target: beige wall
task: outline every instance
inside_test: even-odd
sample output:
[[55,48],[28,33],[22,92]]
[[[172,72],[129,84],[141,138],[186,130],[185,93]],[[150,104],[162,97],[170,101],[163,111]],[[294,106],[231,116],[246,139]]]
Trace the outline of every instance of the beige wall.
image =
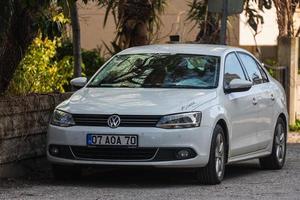
[[294,16],[294,26],[296,30],[295,31],[295,35],[296,33],[300,27],[300,8],[299,8],[295,10],[297,11],[296,12]]
[[[266,10],[264,12],[260,12],[264,20],[264,24],[261,24],[258,28],[258,34],[257,34],[254,39],[254,32],[247,23],[247,19],[244,13],[240,14],[239,31],[239,45],[244,46],[256,46],[254,45],[263,46],[276,46],[277,44],[277,39],[279,31],[278,30],[277,19],[276,10],[273,6],[273,8],[269,10],[264,9]],[[294,17],[294,25],[295,29],[299,28],[300,24],[300,9],[298,9],[295,14]]]
[[[238,15],[230,16],[228,24],[228,43],[233,46],[252,47],[256,45],[261,46],[270,47],[274,46],[274,51],[277,44],[277,38],[278,32],[276,18],[276,12],[274,8],[260,13],[263,17],[265,23],[260,26],[258,33],[254,40],[254,33],[247,23],[247,20],[244,13]],[[82,47],[86,49],[94,49],[103,46],[103,42],[109,45],[115,36],[115,24],[111,15],[109,16],[107,25],[103,28],[103,18],[104,20],[105,9],[101,9],[96,3],[91,2],[87,5],[79,4],[79,12],[81,28],[81,37]],[[153,43],[166,43],[169,39],[169,35],[178,34],[181,36],[181,42],[187,42],[194,41],[196,37],[198,29],[196,25],[193,29],[193,24],[185,20],[189,11],[188,2],[191,0],[167,0],[167,6],[164,13],[161,18],[163,24],[157,35],[157,40]],[[300,21],[300,11],[297,12],[299,13],[295,15],[295,27],[299,27]],[[270,58],[274,56],[272,52],[272,55],[267,55],[266,57]],[[253,48],[247,48],[250,50]]]
[[244,13],[243,12],[240,16],[240,27],[239,31],[240,45],[251,46],[255,46],[256,44],[260,46],[265,45],[270,46],[277,45],[277,41],[278,31],[276,17],[276,12],[275,8],[271,8],[273,9],[267,10],[266,9],[264,13],[259,13],[263,16],[264,22],[264,24],[263,24],[258,27],[258,33],[254,39],[254,35],[255,33],[247,23],[247,19]]
[[240,19],[239,15],[231,15],[233,16],[229,16],[227,26],[227,43],[232,46],[239,46],[239,41],[240,35],[239,37],[240,22],[239,24]]
[[[82,47],[86,49],[92,49],[97,48],[103,45],[103,41],[108,44],[114,39],[115,33],[115,25],[112,15],[109,16],[107,25],[103,28],[103,22],[105,11],[105,9],[101,9],[96,3],[90,3],[86,5],[79,4],[79,11],[81,30],[81,37]],[[169,0],[166,8],[164,13],[161,18],[163,24],[159,31],[157,36],[158,40],[154,43],[164,43],[169,40],[169,35],[174,34],[180,34],[182,42],[194,41],[196,37],[197,33],[197,28],[192,29],[193,25],[185,20],[189,9],[185,0]]]

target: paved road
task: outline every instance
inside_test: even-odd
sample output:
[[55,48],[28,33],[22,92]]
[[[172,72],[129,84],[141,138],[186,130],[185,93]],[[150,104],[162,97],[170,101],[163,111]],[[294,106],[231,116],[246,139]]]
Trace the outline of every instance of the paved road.
[[82,179],[70,182],[57,182],[52,180],[47,170],[36,169],[31,177],[24,179],[4,179],[0,180],[0,199],[89,199],[103,199],[107,200],[116,199],[120,200],[143,199],[151,200],[158,199],[187,200],[200,199],[273,199],[300,199],[300,144],[288,145],[288,157],[286,165],[281,171],[265,171],[260,169],[257,161],[246,162],[227,166],[225,179],[220,185],[214,186],[208,186],[198,185],[195,180],[193,171],[146,169],[130,169],[98,170],[86,171]]

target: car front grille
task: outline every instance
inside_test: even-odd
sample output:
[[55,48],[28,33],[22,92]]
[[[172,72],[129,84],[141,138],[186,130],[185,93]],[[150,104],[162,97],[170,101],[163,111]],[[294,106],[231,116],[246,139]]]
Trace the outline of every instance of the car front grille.
[[103,160],[122,160],[126,161],[131,160],[147,160],[152,159],[155,155],[158,149],[156,148],[117,148],[99,147],[95,147],[75,146],[71,146],[71,149],[75,157],[82,159]]
[[[155,127],[158,121],[160,120],[161,116],[153,115],[148,116],[140,115],[119,115],[121,122],[119,126],[122,127]],[[76,125],[83,126],[108,126],[107,122],[108,118],[112,115],[102,115],[82,114],[73,114],[73,118],[75,122]]]

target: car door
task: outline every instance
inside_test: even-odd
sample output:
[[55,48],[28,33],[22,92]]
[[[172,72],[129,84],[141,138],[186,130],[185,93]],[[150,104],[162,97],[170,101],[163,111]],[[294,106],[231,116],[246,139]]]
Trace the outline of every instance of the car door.
[[[225,94],[224,105],[227,111],[227,114],[231,123],[231,130],[230,157],[238,156],[244,154],[252,152],[256,150],[257,138],[257,126],[258,108],[256,102],[256,95],[258,88],[254,87],[249,90],[244,92],[236,92]],[[248,80],[246,73],[241,64],[235,52],[231,52],[225,57],[223,81],[224,79],[224,87],[229,84],[231,80],[235,79],[239,79]]]
[[238,55],[248,74],[253,83],[253,87],[257,87],[257,106],[259,109],[257,124],[257,150],[266,148],[269,143],[270,139],[272,139],[273,128],[272,123],[273,125],[273,107],[275,98],[272,92],[272,87],[270,83],[266,74],[256,60],[250,55],[246,53],[242,52],[238,52]]

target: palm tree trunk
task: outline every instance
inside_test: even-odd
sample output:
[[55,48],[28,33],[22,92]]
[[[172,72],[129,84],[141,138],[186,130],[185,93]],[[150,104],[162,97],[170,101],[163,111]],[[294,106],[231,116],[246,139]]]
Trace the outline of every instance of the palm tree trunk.
[[81,51],[80,32],[80,27],[77,8],[76,2],[75,2],[71,4],[70,8],[71,22],[72,28],[73,46],[74,65],[74,75],[73,73],[74,78],[76,77],[80,77],[82,72],[81,64],[82,62]]
[[118,21],[119,21],[117,29],[119,30],[115,40],[120,49],[125,49],[134,46],[138,46],[145,45],[149,44],[149,28],[148,26],[150,18],[153,17],[151,12],[152,2],[149,0],[122,0],[118,6]]
[[139,22],[135,27],[130,37],[131,41],[130,43],[130,47],[135,46],[137,46],[148,45],[150,41],[149,40],[149,33],[148,29],[147,24],[146,22]]
[[[297,5],[297,2],[294,2],[290,0],[273,0],[275,8],[276,8],[277,20],[279,32],[279,37],[285,37],[285,36],[289,37],[293,37],[297,35],[298,34],[295,29],[294,24],[293,17],[295,13],[295,9],[293,8],[293,4]],[[295,33],[296,31],[296,35]]]

